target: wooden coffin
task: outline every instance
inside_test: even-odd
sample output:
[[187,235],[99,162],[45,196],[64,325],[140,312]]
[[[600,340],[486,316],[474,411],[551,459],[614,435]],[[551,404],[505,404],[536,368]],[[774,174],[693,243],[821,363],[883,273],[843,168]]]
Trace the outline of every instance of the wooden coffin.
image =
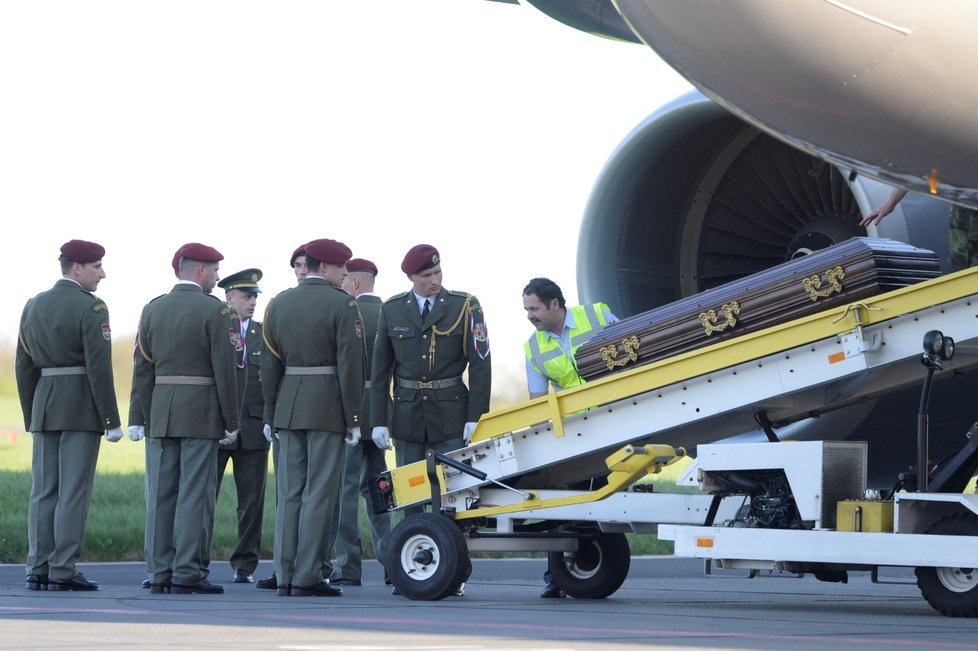
[[940,263],[936,253],[892,240],[879,238],[854,238],[847,241],[720,286],[609,325],[576,352],[580,375],[588,381],[619,370],[647,363],[834,307],[850,304],[866,297],[936,277],[940,274]]

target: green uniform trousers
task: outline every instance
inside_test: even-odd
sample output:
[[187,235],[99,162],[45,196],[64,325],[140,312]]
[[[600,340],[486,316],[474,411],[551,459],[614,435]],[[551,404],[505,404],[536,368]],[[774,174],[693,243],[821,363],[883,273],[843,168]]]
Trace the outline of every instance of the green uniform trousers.
[[279,447],[276,471],[277,496],[275,549],[274,553],[276,574],[279,585],[309,586],[320,582],[330,565],[323,557],[332,533],[342,477],[345,444],[343,434],[312,430],[279,430]]
[[236,489],[237,505],[237,544],[229,559],[231,567],[235,570],[242,570],[254,574],[260,558],[265,490],[269,456],[267,450],[227,450],[218,448],[218,492],[229,460],[233,461],[233,477]]
[[196,581],[207,577],[209,572],[206,565],[212,543],[217,485],[218,439],[146,437],[146,479],[145,483],[147,512],[145,539],[145,550],[148,577],[152,583],[163,583],[173,576],[186,581]]
[[63,431],[59,432],[36,432],[32,434],[32,485],[30,493],[28,513],[28,531],[29,553],[27,561],[28,574],[48,575],[52,579],[68,579],[76,574],[75,566],[82,553],[85,526],[88,514],[102,432]]
[[362,580],[362,547],[359,524],[359,510],[360,496],[364,498],[374,553],[377,559],[383,564],[386,559],[387,545],[392,527],[391,513],[376,514],[372,512],[368,486],[387,468],[383,452],[368,438],[354,446],[347,446],[339,510],[339,524],[335,537],[336,565],[332,576],[355,580]]

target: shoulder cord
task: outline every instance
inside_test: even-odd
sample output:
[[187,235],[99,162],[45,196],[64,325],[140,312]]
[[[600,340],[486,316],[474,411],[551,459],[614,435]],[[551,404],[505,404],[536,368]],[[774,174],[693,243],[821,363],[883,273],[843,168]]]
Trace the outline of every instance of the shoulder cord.
[[[433,369],[435,358],[437,336],[446,336],[451,333],[462,323],[463,319],[467,321],[471,313],[471,294],[466,299],[455,322],[443,332],[433,325],[431,341],[429,347],[429,372]],[[467,356],[467,341],[468,337],[463,336],[463,356]]]

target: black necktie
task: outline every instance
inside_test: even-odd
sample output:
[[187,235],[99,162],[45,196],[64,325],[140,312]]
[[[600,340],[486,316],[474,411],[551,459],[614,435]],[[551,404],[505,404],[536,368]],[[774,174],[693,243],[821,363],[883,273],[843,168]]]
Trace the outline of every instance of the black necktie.
[[421,313],[422,322],[425,323],[430,313],[429,299],[425,299],[424,306]]

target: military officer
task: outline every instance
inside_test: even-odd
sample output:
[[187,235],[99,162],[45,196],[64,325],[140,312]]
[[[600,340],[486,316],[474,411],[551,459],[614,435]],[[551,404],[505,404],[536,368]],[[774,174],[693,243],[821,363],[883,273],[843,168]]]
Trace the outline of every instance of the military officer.
[[245,269],[222,279],[217,285],[225,290],[226,300],[236,311],[240,321],[237,370],[237,380],[240,409],[240,429],[237,441],[218,448],[218,492],[229,460],[233,460],[233,473],[237,497],[237,524],[238,542],[230,557],[234,583],[251,583],[260,557],[264,501],[271,433],[266,436],[263,431],[264,400],[260,382],[260,364],[262,348],[262,324],[253,319],[260,290],[258,283],[262,276],[260,269]]
[[[429,448],[444,452],[461,448],[470,440],[480,416],[489,410],[491,369],[487,331],[482,309],[476,297],[465,292],[445,290],[442,286],[441,258],[436,248],[426,243],[411,248],[403,259],[401,268],[413,285],[411,290],[394,296],[383,304],[377,327],[378,333],[373,353],[371,380],[371,409],[372,437],[378,448],[389,448],[392,435],[397,442],[395,453],[398,467],[424,459]],[[392,379],[394,397],[392,426],[388,429],[388,400]],[[463,383],[462,373],[468,369],[469,388]]]
[[[383,450],[366,440],[348,448],[346,454],[342,492],[339,504],[339,524],[335,538],[336,566],[330,579],[331,584],[361,585],[362,580],[362,549],[358,516],[361,495],[367,506],[367,514],[375,556],[383,564],[385,560],[387,543],[392,528],[391,513],[375,514],[370,507],[369,488],[371,481],[387,469]],[[369,370],[373,343],[376,337],[377,324],[383,300],[373,292],[378,269],[374,263],[366,259],[354,258],[347,262],[348,275],[343,283],[343,289],[356,298],[362,320],[365,345],[365,368]],[[369,416],[369,382],[365,382],[364,405],[361,411],[361,428]]]
[[[305,244],[300,244],[293,252],[290,258],[290,266],[295,274],[297,283],[306,277],[308,271],[306,265]],[[259,589],[272,590],[276,590],[278,586],[277,579],[274,571],[270,576],[256,581],[255,587]],[[266,437],[272,438],[272,455],[277,468],[278,466],[278,453],[279,445],[278,438],[272,435],[272,431],[269,424],[266,421]],[[278,501],[277,487],[276,488],[276,510]]]
[[[145,546],[148,576],[153,593],[198,594],[223,594],[224,588],[208,581],[206,564],[212,539],[217,483],[218,443],[229,444],[236,440],[239,427],[239,396],[236,379],[237,348],[240,344],[237,320],[230,306],[210,294],[219,279],[219,261],[224,258],[215,248],[199,243],[187,243],[174,254],[173,264],[178,281],[170,292],[148,303],[142,311],[137,335],[138,351],[134,365],[134,377],[146,434],[146,489],[147,511]],[[143,433],[136,423],[136,439]]]
[[279,596],[342,596],[342,590],[322,579],[321,569],[329,567],[324,542],[332,538],[334,513],[339,496],[344,456],[344,431],[347,444],[355,445],[360,437],[360,414],[363,388],[362,327],[356,301],[340,288],[351,253],[346,245],[328,238],[308,242],[305,249],[308,274],[296,287],[280,293],[267,305],[264,321],[264,347],[261,364],[267,421],[279,436],[279,450],[276,469],[277,507],[275,546],[275,566]]
[[22,313],[16,353],[15,372],[26,430],[31,432],[33,449],[32,478],[28,512],[28,552],[26,586],[29,590],[89,591],[99,589],[99,584],[86,578],[75,568],[82,551],[101,435],[114,443],[123,437],[113,381],[109,314],[105,303],[92,293],[106,275],[101,264],[105,248],[94,242],[71,240],[60,248],[61,279],[51,288],[28,301]]

